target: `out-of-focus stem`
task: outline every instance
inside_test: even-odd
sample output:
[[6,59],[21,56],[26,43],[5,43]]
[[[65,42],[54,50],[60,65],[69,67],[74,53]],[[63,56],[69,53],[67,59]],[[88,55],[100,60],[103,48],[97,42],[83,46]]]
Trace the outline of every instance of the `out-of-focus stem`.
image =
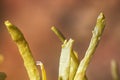
[[[63,44],[65,40],[66,39],[62,33],[61,34],[61,30],[60,32],[56,27],[52,26],[51,29],[58,37]],[[74,61],[75,59],[75,62],[78,62],[78,56],[77,52],[72,50],[73,55],[72,53],[71,55]]]
[[74,80],[87,80],[86,77],[86,70],[88,66],[95,51],[97,47],[99,42],[105,26],[105,18],[103,14],[104,13],[100,13],[100,14],[97,19],[96,25],[93,31],[93,35],[91,39],[90,44],[86,52],[84,57],[80,63],[76,74]]
[[10,34],[14,42],[15,41],[17,45],[17,46],[22,57],[24,62],[24,65],[27,71],[28,75],[30,79],[31,80],[40,80],[40,77],[39,72],[36,66],[35,60],[34,60],[31,52],[28,44],[20,30],[14,25],[8,21],[5,21],[5,24],[8,30],[8,31]]
[[111,63],[111,72],[113,80],[120,80],[118,70],[119,72],[117,62],[114,60],[112,60]]

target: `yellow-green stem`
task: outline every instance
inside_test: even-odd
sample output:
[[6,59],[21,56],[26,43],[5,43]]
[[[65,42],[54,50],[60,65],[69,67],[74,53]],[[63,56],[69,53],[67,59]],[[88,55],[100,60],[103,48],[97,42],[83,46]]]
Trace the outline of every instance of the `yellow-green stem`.
[[24,37],[20,30],[14,25],[8,21],[5,21],[5,24],[8,30],[8,31],[10,34],[14,42],[15,41],[17,45],[17,46],[22,57],[24,62],[24,65],[27,71],[28,75],[30,79],[31,80],[40,80],[40,77],[39,72],[36,66],[35,60],[34,60],[31,52],[29,46]]
[[76,74],[74,80],[87,80],[86,77],[86,70],[88,66],[95,51],[99,42],[105,26],[105,18],[103,14],[104,13],[100,13],[100,14],[97,19],[96,25],[93,31],[93,36],[92,36],[90,44],[86,52],[84,57],[80,63],[80,65],[79,66]]
[[42,62],[41,61],[37,61],[36,64],[40,66],[42,74],[42,80],[47,80],[46,71]]
[[[71,56],[71,62],[70,69],[69,80],[73,80],[77,69],[79,64],[78,55],[78,53],[72,49]],[[65,40],[65,39],[64,35],[60,32],[62,31],[59,31],[56,27],[52,26],[51,29],[58,37],[63,44]]]
[[63,44],[65,40],[65,38],[64,36],[56,27],[52,26],[51,29],[58,37],[61,41]]

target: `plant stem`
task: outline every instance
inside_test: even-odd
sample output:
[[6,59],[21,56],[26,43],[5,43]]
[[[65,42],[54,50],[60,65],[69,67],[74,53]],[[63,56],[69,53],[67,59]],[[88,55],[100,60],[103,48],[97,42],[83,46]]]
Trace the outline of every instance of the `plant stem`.
[[[70,67],[69,80],[73,80],[77,69],[79,64],[78,55],[78,53],[72,49],[71,54],[71,62]],[[58,37],[63,44],[65,40],[66,39],[62,33],[55,27],[53,26],[51,29]]]
[[96,25],[93,31],[93,36],[92,36],[90,44],[86,52],[84,57],[80,63],[80,65],[79,66],[76,74],[74,80],[87,80],[86,77],[86,70],[88,66],[95,51],[97,47],[99,42],[105,26],[105,18],[103,14],[104,13],[100,13],[100,14],[97,19]]
[[34,60],[31,52],[28,44],[20,30],[14,25],[8,21],[5,21],[5,24],[8,30],[8,31],[10,34],[14,42],[15,41],[17,45],[17,46],[22,57],[24,62],[24,65],[27,71],[28,75],[30,79],[31,80],[40,80],[40,77],[39,72],[36,66],[35,60]]
[[47,80],[46,72],[43,64],[41,61],[36,61],[36,64],[40,66],[42,74],[42,80]]
[[62,46],[61,54],[60,58],[59,67],[59,80],[69,80],[70,67],[71,59],[71,53],[74,40],[70,39],[69,41],[65,40],[64,44]]
[[51,29],[58,37],[63,44],[65,40],[65,38],[64,36],[56,27],[52,26]]

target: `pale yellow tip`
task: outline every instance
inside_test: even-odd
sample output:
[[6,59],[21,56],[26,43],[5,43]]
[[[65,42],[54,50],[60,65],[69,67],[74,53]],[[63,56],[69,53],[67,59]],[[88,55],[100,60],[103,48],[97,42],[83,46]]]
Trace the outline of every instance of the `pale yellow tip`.
[[8,20],[3,23],[7,26],[5,27],[8,27],[12,25],[9,20]]

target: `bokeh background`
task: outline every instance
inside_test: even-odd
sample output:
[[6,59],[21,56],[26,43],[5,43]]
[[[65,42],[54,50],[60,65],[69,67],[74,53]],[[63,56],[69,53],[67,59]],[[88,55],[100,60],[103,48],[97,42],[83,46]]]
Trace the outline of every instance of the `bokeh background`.
[[58,74],[59,58],[61,49],[61,45],[62,43],[60,41],[54,34],[50,29],[53,25],[57,27],[65,35],[67,39],[72,38],[75,40],[74,49],[79,53],[79,57],[80,61],[82,59],[89,44],[92,35],[91,31],[92,31],[95,25],[97,16],[98,16],[100,12],[104,13],[106,17],[106,27],[103,34],[101,41],[95,53],[87,71],[87,75],[89,80],[112,80],[110,69],[110,63],[112,59],[115,59],[118,63],[120,69],[120,61],[119,63],[120,57],[120,1],[118,0],[0,0],[0,50],[0,54],[4,56],[4,60],[0,65],[0,72],[4,72],[8,75],[7,76],[6,80],[29,80],[26,71],[24,67],[22,58],[21,58],[17,48],[15,44],[11,39],[9,34],[8,34],[7,30],[3,24],[5,20],[10,20],[13,24],[17,25],[24,34],[25,37],[29,44],[35,60],[39,60],[43,62],[47,72],[48,80],[57,80]]

